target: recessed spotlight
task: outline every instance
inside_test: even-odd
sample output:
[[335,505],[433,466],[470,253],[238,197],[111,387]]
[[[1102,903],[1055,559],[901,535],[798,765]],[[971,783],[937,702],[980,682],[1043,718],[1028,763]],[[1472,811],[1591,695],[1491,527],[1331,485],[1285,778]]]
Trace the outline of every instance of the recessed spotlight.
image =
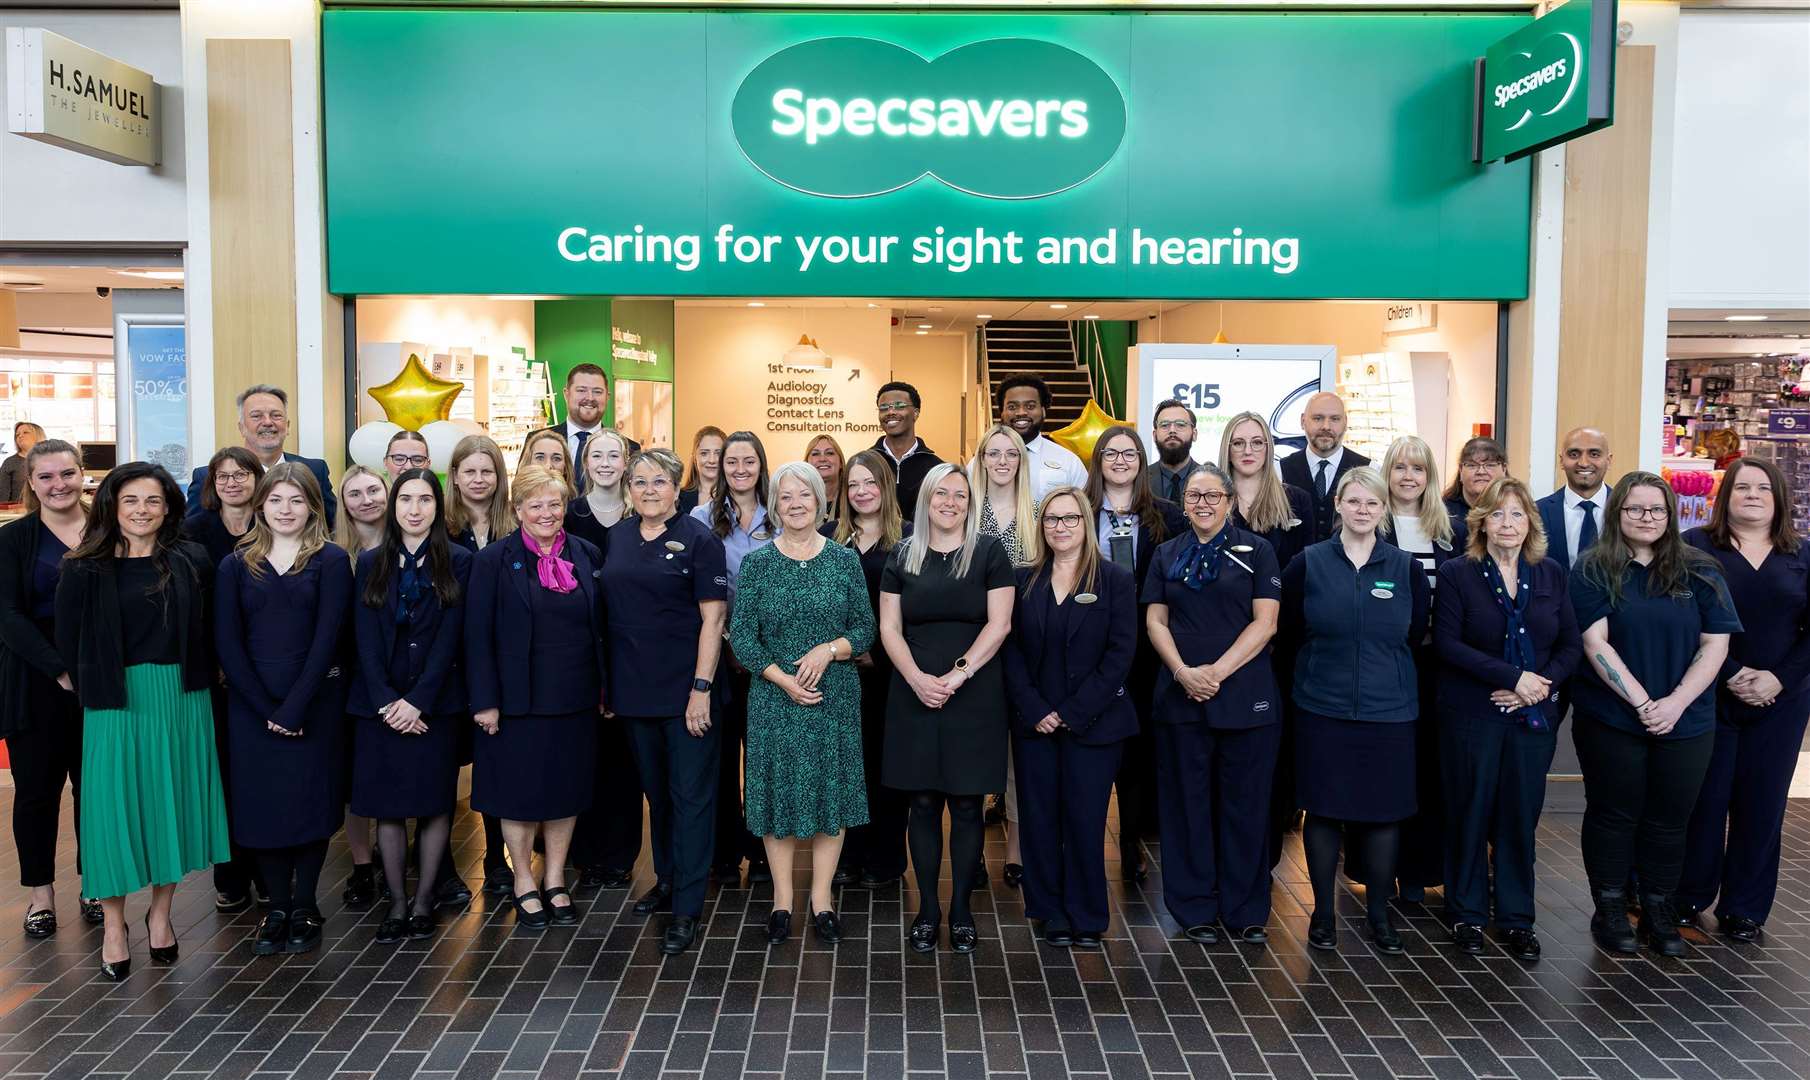
[[1724,321],[1735,322],[1751,322],[1766,321],[1770,316],[1762,314],[1755,315],[1729,315],[1724,317]]
[[1053,303],[1049,305],[1051,310],[1066,310],[1069,306],[1064,303]]
[[879,305],[872,303],[867,303],[866,306],[869,309],[876,309]]
[[123,273],[155,280],[168,281],[182,281],[185,275],[183,270],[140,270],[135,269],[123,271]]
[[1100,316],[1096,314],[1086,314],[1082,317],[1087,320],[1096,320],[1100,318]]
[[929,331],[920,329],[920,330],[915,331],[916,336],[927,336]]
[[763,308],[767,305],[763,302],[757,301],[751,301],[746,305],[751,308]]
[[988,320],[992,318],[991,314],[982,313],[975,316],[979,320]]
[[916,326],[921,330],[928,330],[932,328],[932,324],[928,323],[920,323]]

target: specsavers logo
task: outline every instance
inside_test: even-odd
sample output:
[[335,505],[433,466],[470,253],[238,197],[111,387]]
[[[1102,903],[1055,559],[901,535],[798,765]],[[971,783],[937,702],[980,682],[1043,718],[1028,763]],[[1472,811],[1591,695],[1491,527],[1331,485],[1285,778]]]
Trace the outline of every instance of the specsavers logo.
[[1098,65],[1070,49],[1030,39],[996,39],[967,44],[930,61],[898,45],[867,38],[827,38],[795,45],[767,58],[745,78],[732,104],[732,128],[742,150],[752,164],[774,180],[805,193],[834,197],[873,196],[906,187],[928,176],[970,194],[1006,199],[1035,198],[1057,193],[1086,181],[1107,164],[1124,140],[1127,108],[1117,85]]
[[1492,103],[1494,108],[1519,110],[1519,117],[1502,130],[1515,131],[1537,117],[1551,116],[1565,107],[1578,87],[1582,61],[1582,47],[1571,33],[1558,32],[1548,36],[1530,50],[1518,50],[1511,54],[1513,63],[1508,72],[1490,72]]

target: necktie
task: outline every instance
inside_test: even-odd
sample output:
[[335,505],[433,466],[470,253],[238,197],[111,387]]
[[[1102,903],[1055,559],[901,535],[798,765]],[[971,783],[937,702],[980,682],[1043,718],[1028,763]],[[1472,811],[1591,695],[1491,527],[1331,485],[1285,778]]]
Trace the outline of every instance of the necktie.
[[1328,479],[1328,471],[1330,463],[1328,460],[1321,460],[1317,463],[1316,484],[1318,496],[1323,499],[1329,494]]
[[1579,504],[1584,516],[1578,536],[1577,551],[1571,554],[1573,562],[1594,544],[1598,537],[1598,526],[1595,518],[1596,504],[1590,500]]
[[576,472],[583,473],[584,452],[586,444],[592,433],[588,431],[581,430],[574,433],[576,444],[574,451],[574,468]]
[[1183,481],[1182,475],[1179,471],[1168,473],[1168,491],[1167,500],[1179,505],[1182,499]]

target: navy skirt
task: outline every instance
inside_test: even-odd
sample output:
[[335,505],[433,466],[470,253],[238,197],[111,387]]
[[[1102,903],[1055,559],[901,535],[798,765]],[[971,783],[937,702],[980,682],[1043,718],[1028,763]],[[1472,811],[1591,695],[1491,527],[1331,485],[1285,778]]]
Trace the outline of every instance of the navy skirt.
[[1309,814],[1357,822],[1382,823],[1402,821],[1414,815],[1417,809],[1416,754],[1416,722],[1382,723],[1339,719],[1300,709],[1295,716],[1296,795],[1299,807]]
[[354,731],[350,811],[358,816],[389,819],[431,817],[452,812],[456,799],[459,764],[457,755],[460,730],[475,726],[468,715],[423,716],[429,730],[419,735],[402,735],[376,717],[348,717]]
[[505,715],[500,718],[498,735],[489,735],[480,730],[474,736],[472,808],[505,820],[540,822],[573,817],[591,808],[598,725],[604,721],[595,706],[575,713],[555,715]]

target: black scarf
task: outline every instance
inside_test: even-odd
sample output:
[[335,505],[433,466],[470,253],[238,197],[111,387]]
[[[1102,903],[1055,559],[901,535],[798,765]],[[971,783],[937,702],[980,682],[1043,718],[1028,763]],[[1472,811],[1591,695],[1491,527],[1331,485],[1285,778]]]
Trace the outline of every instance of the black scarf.
[[[1504,580],[1494,559],[1486,556],[1478,564],[1497,604],[1504,616],[1506,629],[1502,652],[1503,660],[1524,671],[1533,671],[1536,666],[1534,645],[1526,631],[1525,617],[1532,591],[1529,580],[1528,565],[1523,557],[1518,563],[1518,590],[1512,599],[1508,596]],[[1510,714],[1533,730],[1542,731],[1548,727],[1543,712],[1537,707],[1520,707]]]
[[397,625],[406,627],[420,604],[428,588],[428,575],[421,566],[427,554],[428,544],[424,542],[416,552],[411,553],[405,548],[401,549],[402,563],[398,579],[398,592],[399,602],[396,615]]

